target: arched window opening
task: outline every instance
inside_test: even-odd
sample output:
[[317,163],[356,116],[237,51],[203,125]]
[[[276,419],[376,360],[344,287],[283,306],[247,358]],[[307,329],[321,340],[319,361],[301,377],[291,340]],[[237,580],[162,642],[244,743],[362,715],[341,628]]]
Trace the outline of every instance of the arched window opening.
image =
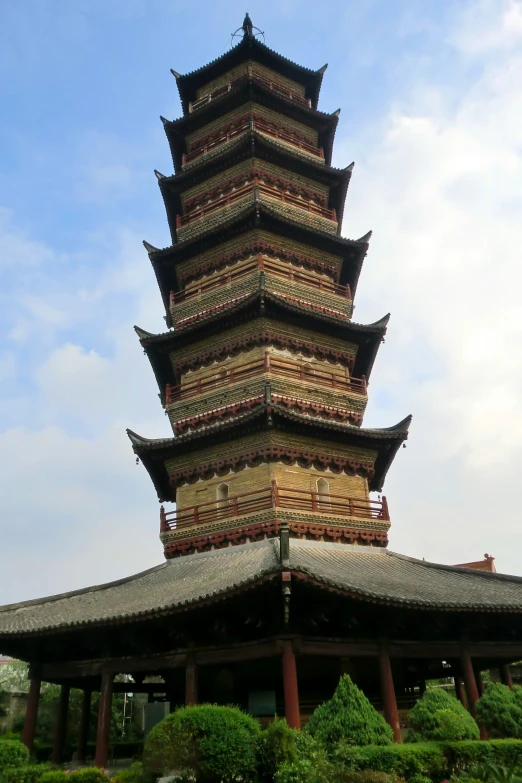
[[229,486],[225,483],[221,483],[217,488],[216,494],[217,498],[217,505],[218,509],[224,509],[228,508],[229,490]]
[[323,478],[319,478],[317,481],[317,500],[319,508],[330,508],[330,489],[329,482]]

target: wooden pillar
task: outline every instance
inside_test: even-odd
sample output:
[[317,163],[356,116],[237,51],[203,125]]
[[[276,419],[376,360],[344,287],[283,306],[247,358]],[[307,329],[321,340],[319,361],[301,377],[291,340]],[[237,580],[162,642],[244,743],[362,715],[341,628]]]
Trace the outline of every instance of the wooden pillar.
[[379,650],[379,662],[381,689],[384,713],[385,719],[392,729],[394,741],[398,743],[402,741],[399,718],[394,687],[391,664],[387,648],[383,643]]
[[57,708],[55,723],[55,728],[53,748],[51,759],[54,764],[59,764],[62,762],[66,736],[68,712],[70,692],[70,685],[62,684],[60,689],[60,693]]
[[477,688],[479,695],[479,699],[485,692],[485,688],[483,680],[481,671],[477,668],[474,668],[475,676],[477,683]]
[[112,709],[113,679],[113,674],[109,672],[103,672],[102,677],[98,718],[95,761],[95,766],[99,768],[106,768],[108,760]]
[[502,684],[507,685],[513,691],[513,683],[511,673],[508,664],[504,664],[499,666],[499,671],[500,677]]
[[187,655],[186,666],[185,706],[197,705],[198,701],[198,668],[194,655]]
[[32,754],[34,747],[34,741],[41,687],[41,681],[40,677],[31,676],[23,731],[22,736],[22,741]]
[[474,718],[476,715],[476,709],[475,705],[479,698],[479,695],[471,658],[467,647],[463,646],[461,649],[461,655],[460,659],[461,667],[461,671],[464,682],[469,711]]
[[463,684],[462,679],[459,675],[455,674],[454,677],[455,692],[457,698],[461,703],[464,708],[467,709],[467,705],[465,693]]
[[77,755],[77,760],[83,762],[86,760],[90,726],[90,720],[92,693],[90,689],[84,689],[83,694],[81,709],[79,732]]
[[298,690],[297,672],[295,656],[291,640],[285,640],[284,643],[282,661],[285,710],[286,721],[290,728],[296,729],[300,729],[300,716]]

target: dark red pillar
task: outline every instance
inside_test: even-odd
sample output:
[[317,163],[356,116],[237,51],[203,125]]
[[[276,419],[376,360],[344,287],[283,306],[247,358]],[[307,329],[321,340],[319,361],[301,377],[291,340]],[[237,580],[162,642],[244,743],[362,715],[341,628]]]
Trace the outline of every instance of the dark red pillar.
[[22,736],[22,741],[32,754],[34,747],[34,741],[41,687],[41,680],[39,677],[31,676],[23,731]]
[[283,678],[285,709],[286,720],[289,727],[295,729],[300,729],[300,716],[296,662],[291,640],[285,640],[284,643],[282,660],[283,672]]
[[513,683],[511,673],[508,664],[504,664],[499,666],[499,671],[500,677],[502,684],[507,685],[513,691]]
[[70,689],[69,685],[62,684],[61,686],[56,715],[54,739],[53,749],[51,758],[53,763],[58,764],[62,763],[66,735]]
[[83,762],[86,760],[87,752],[87,748],[89,737],[92,693],[88,688],[83,691],[80,720],[77,754],[77,760]]
[[467,705],[465,693],[463,684],[462,679],[459,675],[455,675],[454,678],[455,691],[457,699],[459,700],[464,708],[467,709]]
[[105,768],[107,765],[109,754],[110,728],[111,724],[113,686],[113,674],[105,671],[102,675],[98,719],[95,762],[95,766],[99,768]]
[[460,659],[462,676],[464,681],[469,711],[473,717],[476,717],[476,703],[479,699],[479,695],[475,675],[473,668],[471,657],[467,648],[463,646],[461,649],[461,655]]
[[185,706],[197,705],[198,701],[198,666],[194,655],[187,655],[186,666],[186,671]]
[[484,682],[483,680],[481,671],[477,668],[474,669],[477,683],[477,689],[479,694],[479,698],[484,694],[485,690]]
[[394,741],[398,743],[402,741],[399,718],[394,687],[391,663],[386,645],[381,645],[379,652],[379,662],[381,689],[384,713],[385,719],[392,729]]

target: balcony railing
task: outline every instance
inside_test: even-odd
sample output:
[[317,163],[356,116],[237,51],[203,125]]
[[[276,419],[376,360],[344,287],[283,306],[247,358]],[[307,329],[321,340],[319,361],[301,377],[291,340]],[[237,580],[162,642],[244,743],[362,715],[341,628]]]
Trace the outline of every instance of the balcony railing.
[[361,499],[278,486],[275,482],[269,487],[234,496],[221,500],[216,500],[194,506],[181,508],[167,512],[161,506],[160,513],[160,529],[162,533],[175,530],[180,530],[222,519],[231,518],[273,508],[285,509],[345,517],[388,522],[390,520],[386,496],[381,500]]
[[247,115],[219,131],[204,137],[187,153],[183,155],[182,160],[183,165],[192,161],[227,142],[251,130],[255,130],[291,145],[319,158],[324,159],[324,150],[311,144],[297,134],[276,125],[257,115],[251,116]]
[[250,361],[241,365],[210,374],[201,378],[178,385],[166,385],[166,404],[180,401],[221,387],[238,383],[263,374],[269,374],[287,378],[295,381],[316,384],[338,391],[366,395],[367,390],[365,377],[360,378],[350,378],[338,373],[329,372],[290,360],[274,356],[267,351],[262,358]]
[[319,277],[302,270],[297,270],[291,266],[265,257],[260,253],[248,262],[231,271],[225,272],[207,281],[203,280],[197,285],[193,285],[177,293],[170,292],[170,307],[202,295],[208,292],[232,283],[257,270],[264,271],[289,280],[309,286],[318,290],[330,293],[351,300],[351,292],[349,284],[339,285],[330,280]]
[[311,100],[304,97],[296,91],[287,88],[279,82],[267,79],[254,69],[250,74],[245,74],[210,92],[193,102],[189,102],[189,113],[196,111],[211,102],[225,95],[235,87],[246,81],[251,80],[260,84],[290,101],[311,109]]
[[336,210],[324,207],[312,201],[307,201],[303,198],[261,182],[250,182],[230,193],[221,195],[201,206],[197,206],[194,210],[183,216],[176,215],[176,228],[180,228],[196,220],[204,217],[222,208],[233,204],[251,193],[257,191],[259,195],[265,195],[269,197],[332,221],[337,222]]

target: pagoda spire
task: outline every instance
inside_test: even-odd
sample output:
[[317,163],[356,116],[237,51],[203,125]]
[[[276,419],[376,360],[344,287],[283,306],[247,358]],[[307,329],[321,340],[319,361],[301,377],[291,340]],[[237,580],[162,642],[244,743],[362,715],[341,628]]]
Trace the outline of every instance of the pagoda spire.
[[253,24],[251,20],[248,12],[247,11],[243,22],[242,27],[244,34],[244,38],[253,38]]

